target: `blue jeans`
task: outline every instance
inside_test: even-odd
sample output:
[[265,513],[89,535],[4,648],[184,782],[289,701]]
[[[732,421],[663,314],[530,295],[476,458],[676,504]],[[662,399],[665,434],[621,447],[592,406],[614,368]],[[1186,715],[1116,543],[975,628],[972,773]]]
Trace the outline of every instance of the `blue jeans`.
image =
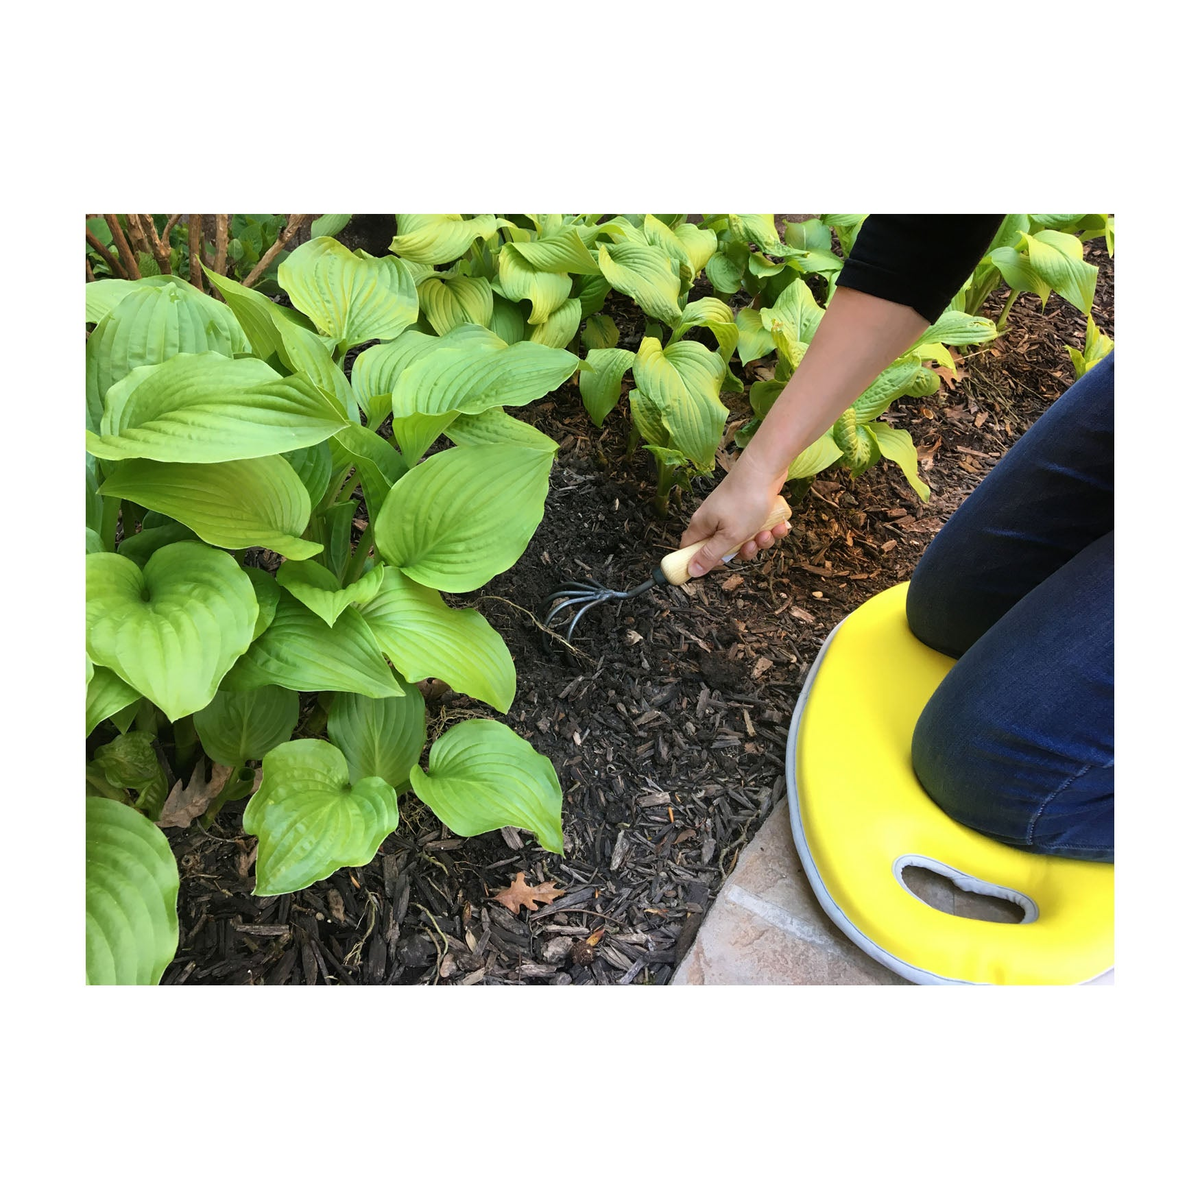
[[958,660],[921,713],[912,741],[913,767],[927,793],[952,818],[997,840],[1036,853],[1112,863],[1114,854],[1113,764],[1114,760],[1113,358],[1111,354],[1066,391],[1000,461],[939,532],[914,571],[907,599],[909,628],[926,644]]

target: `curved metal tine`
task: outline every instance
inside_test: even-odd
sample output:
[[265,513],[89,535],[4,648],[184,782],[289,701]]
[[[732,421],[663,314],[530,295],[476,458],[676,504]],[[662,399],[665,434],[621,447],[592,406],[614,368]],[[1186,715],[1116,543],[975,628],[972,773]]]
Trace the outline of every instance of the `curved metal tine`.
[[596,588],[582,588],[575,589],[561,589],[545,597],[543,601],[543,607],[549,607],[553,601],[561,599],[568,601],[593,599],[601,594]]
[[608,597],[601,597],[583,605],[575,615],[570,624],[567,632],[565,636],[565,640],[570,643],[577,625],[581,617],[591,608],[599,604],[607,601]]

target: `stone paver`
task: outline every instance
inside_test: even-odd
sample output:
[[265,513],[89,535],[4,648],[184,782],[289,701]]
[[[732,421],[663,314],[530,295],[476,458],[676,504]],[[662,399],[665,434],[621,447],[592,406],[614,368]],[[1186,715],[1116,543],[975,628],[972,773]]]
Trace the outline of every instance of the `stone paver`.
[[[781,800],[745,851],[715,900],[695,940],[672,979],[672,984],[752,984],[763,985],[818,984],[908,985],[906,981],[865,954],[829,920],[808,883],[793,842],[787,803]],[[1005,904],[959,891],[941,877],[924,871],[905,876],[913,890],[934,907],[977,919],[1012,919]],[[1112,970],[1094,983],[1114,983]]]

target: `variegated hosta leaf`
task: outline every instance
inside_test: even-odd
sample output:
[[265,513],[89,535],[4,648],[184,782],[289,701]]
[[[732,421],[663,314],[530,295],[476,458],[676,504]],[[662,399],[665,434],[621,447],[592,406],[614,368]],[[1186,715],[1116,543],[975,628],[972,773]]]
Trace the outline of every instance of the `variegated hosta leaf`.
[[369,571],[353,583],[342,588],[337,578],[326,568],[314,562],[287,561],[282,564],[276,573],[275,579],[279,586],[291,594],[332,628],[343,611],[351,604],[365,604],[378,592],[382,577],[382,570],[378,568]]
[[581,319],[581,304],[578,298],[569,298],[550,315],[544,323],[532,327],[530,338],[531,343],[564,350],[578,332]]
[[533,448],[552,455],[558,454],[559,444],[527,422],[506,413],[501,408],[492,408],[477,414],[460,415],[446,430],[446,437],[456,445],[467,446],[509,444]]
[[182,280],[172,278],[158,286],[137,286],[128,291],[117,305],[103,317],[87,341],[85,353],[85,373],[88,431],[100,433],[106,394],[112,386],[140,367],[157,365],[178,354],[212,352],[228,359],[250,347],[231,310]]
[[460,326],[439,340],[439,344],[413,357],[393,385],[393,404],[396,417],[403,417],[416,413],[479,412],[494,406],[519,407],[543,396],[569,378],[578,368],[579,359],[565,350],[523,342],[511,346],[490,331],[476,326]]
[[647,214],[642,227],[642,235],[648,245],[657,246],[664,250],[671,259],[680,278],[681,288],[684,294],[689,290],[695,274],[691,261],[683,244],[669,227],[652,214]]
[[493,314],[493,292],[488,280],[464,275],[454,275],[444,277],[432,276],[421,282],[417,289],[421,310],[439,335],[443,335],[459,325],[470,324],[489,327]]
[[674,261],[668,253],[660,247],[629,240],[618,243],[597,245],[600,268],[605,278],[617,290],[633,298],[646,314],[674,328],[682,317],[679,306],[680,277]]
[[90,735],[101,722],[140,699],[140,693],[112,671],[104,667],[94,667],[88,681],[86,697],[86,734]]
[[401,568],[413,580],[444,591],[463,592],[475,589],[516,563],[542,519],[553,455],[530,448],[503,446],[465,446],[443,451],[408,471],[393,487],[375,523],[376,549],[385,561]]
[[490,720],[466,720],[454,726],[434,742],[430,750],[428,772],[414,765],[410,779],[414,791],[452,831],[464,837],[512,826],[533,831],[542,847],[558,855],[564,851],[561,818],[562,792],[551,762],[507,727]]
[[381,777],[366,777],[351,786],[347,762],[338,747],[312,738],[281,744],[264,757],[262,785],[247,804],[242,823],[247,833],[259,838],[254,894],[262,896],[294,892],[328,876],[339,867],[364,865],[372,860],[384,838],[399,825],[395,790]]
[[907,430],[893,428],[880,420],[865,426],[865,430],[874,440],[882,456],[897,463],[901,468],[906,478],[923,503],[927,502],[930,495],[930,487],[919,477],[916,452],[911,436]]
[[561,226],[551,234],[534,241],[512,243],[513,252],[534,268],[542,272],[599,275],[600,270],[577,226]]
[[923,369],[918,361],[903,361],[891,365],[882,372],[854,402],[853,409],[857,422],[862,424],[873,420],[884,412],[899,396],[904,395]]
[[394,789],[408,790],[411,768],[418,762],[426,737],[425,702],[420,692],[413,687],[405,696],[373,699],[347,693],[335,693],[330,700],[327,729],[330,740],[345,755],[351,784],[368,777],[382,778]]
[[616,347],[620,336],[616,325],[612,318],[604,314],[598,314],[588,319],[581,335],[582,344],[588,351]]
[[447,264],[459,259],[477,238],[488,239],[494,234],[499,224],[494,215],[481,215],[466,221],[458,214],[440,214],[418,215],[397,215],[397,233],[390,246],[391,253],[411,262],[432,265]]
[[762,314],[761,310],[750,308],[742,308],[736,315],[735,324],[738,331],[737,352],[740,360],[744,366],[752,361],[765,357],[775,351],[775,342],[771,332],[763,327]]
[[101,485],[101,494],[120,497],[167,515],[187,526],[208,543],[228,549],[263,546],[289,558],[306,559],[320,552],[323,546],[302,537],[311,513],[311,500],[298,475],[280,455],[269,457],[229,462],[199,463],[163,463],[150,460],[132,460],[121,463]]
[[151,556],[144,571],[117,553],[87,555],[87,653],[95,664],[108,667],[175,721],[208,705],[227,671],[250,644],[258,611],[253,585],[229,555],[207,546],[188,542],[166,546]]
[[827,432],[809,446],[789,465],[787,480],[808,478],[817,474],[840,460],[843,456],[843,450]]
[[584,406],[598,428],[618,402],[624,375],[633,365],[635,354],[629,350],[614,347],[592,350],[580,366],[579,386]]
[[392,340],[416,320],[419,312],[416,286],[404,263],[394,257],[379,258],[352,252],[331,237],[316,237],[292,251],[279,267],[278,276],[293,305],[312,320],[318,333],[335,339],[340,345],[353,346],[372,339]]
[[179,885],[178,867],[165,835],[147,817],[121,802],[100,796],[86,798],[85,848],[86,870],[86,976],[88,984],[156,985],[178,948],[177,900]]
[[852,407],[845,410],[832,427],[830,434],[837,445],[842,449],[845,463],[854,478],[869,466],[874,446],[873,440],[864,432],[857,418],[856,410]]
[[720,400],[720,388],[725,376],[725,364],[719,355],[692,341],[682,341],[663,348],[655,338],[645,338],[633,362],[633,372],[639,391],[653,400],[671,437],[671,445],[685,454],[701,470],[712,470],[715,464],[715,452],[729,414]]
[[703,297],[687,304],[683,310],[682,319],[670,340],[674,342],[690,329],[701,327],[709,329],[717,341],[723,361],[728,363],[739,340],[739,331],[730,307],[715,297]]
[[528,299],[532,307],[528,322],[535,326],[545,322],[555,310],[562,306],[569,297],[572,284],[568,274],[540,270],[532,265],[518,252],[516,243],[508,243],[500,250],[498,274],[496,284],[503,295],[512,301]]
[[288,741],[299,720],[299,698],[297,692],[275,686],[265,686],[242,692],[218,691],[208,706],[194,714],[195,728],[205,754],[215,762],[234,767],[262,759],[273,748]]
[[406,690],[396,681],[374,636],[356,608],[347,608],[331,628],[293,596],[285,594],[279,600],[275,618],[267,631],[257,638],[222,682],[224,691],[243,691],[272,684],[298,691],[346,691],[378,698],[403,695]]
[[513,659],[502,639],[479,613],[469,608],[449,609],[437,591],[417,583],[392,566],[370,572],[384,577],[376,596],[359,609],[383,650],[407,680],[440,679],[457,691],[483,701],[501,712],[507,712],[515,695],[516,680]]
[[215,463],[277,454],[321,442],[349,424],[344,410],[303,376],[281,377],[265,363],[253,358],[232,359],[210,352],[178,355],[161,364],[137,368],[108,390],[99,436],[87,432],[87,448],[95,457],[110,460],[145,458],[165,462]]
[[731,235],[738,240],[756,245],[760,251],[777,255],[783,248],[778,236],[773,214],[730,214],[729,218]]

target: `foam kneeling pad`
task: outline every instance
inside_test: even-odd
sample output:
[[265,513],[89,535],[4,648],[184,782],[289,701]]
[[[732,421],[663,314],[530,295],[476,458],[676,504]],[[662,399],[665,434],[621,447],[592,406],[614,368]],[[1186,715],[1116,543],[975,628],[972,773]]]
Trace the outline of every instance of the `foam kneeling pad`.
[[[911,982],[926,984],[1079,984],[1101,976],[1113,966],[1114,872],[1112,865],[1057,858],[1005,846],[952,820],[927,796],[911,766],[911,739],[921,710],[956,660],[927,648],[909,630],[905,613],[906,583],[879,594],[848,616],[832,631],[811,670],[793,716],[786,761],[793,835],[808,878],[825,912],[865,952]],[[996,923],[941,912],[912,893],[902,875],[906,866],[923,867],[946,877],[963,890],[1006,899],[1023,909],[1022,923]]]

